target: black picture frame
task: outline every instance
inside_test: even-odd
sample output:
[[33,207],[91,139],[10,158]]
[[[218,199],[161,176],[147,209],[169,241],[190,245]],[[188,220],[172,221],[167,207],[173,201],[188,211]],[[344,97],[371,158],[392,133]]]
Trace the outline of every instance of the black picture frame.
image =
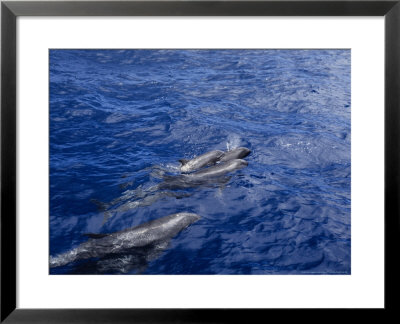
[[[1,322],[10,323],[163,323],[237,322],[244,315],[250,322],[267,321],[266,312],[277,314],[278,309],[34,309],[16,309],[16,202],[17,178],[16,136],[17,132],[16,117],[16,44],[17,39],[16,20],[18,16],[384,16],[385,22],[385,172],[384,178],[385,184],[385,295],[384,309],[374,309],[378,317],[383,322],[382,315],[393,314],[398,306],[396,296],[399,286],[398,271],[395,263],[398,255],[400,222],[399,218],[400,202],[399,188],[400,174],[399,170],[400,152],[400,0],[390,1],[333,1],[314,0],[308,1],[265,0],[253,1],[172,1],[1,1],[1,243]],[[300,315],[309,317],[309,311],[317,311],[313,309],[301,310],[291,309]],[[367,311],[367,317],[371,318],[372,313]]]

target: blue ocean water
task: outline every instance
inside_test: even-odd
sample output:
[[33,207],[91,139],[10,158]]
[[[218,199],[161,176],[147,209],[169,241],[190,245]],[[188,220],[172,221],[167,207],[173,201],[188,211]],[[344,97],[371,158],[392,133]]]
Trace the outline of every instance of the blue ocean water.
[[[351,127],[350,50],[50,50],[50,256],[69,251],[88,239],[83,233],[112,233],[171,214],[186,211],[198,214],[202,218],[180,232],[155,253],[149,248],[101,260],[97,259],[80,260],[61,267],[51,268],[50,274],[90,274],[94,273],[163,274],[350,274],[351,248],[350,204],[351,164]],[[249,166],[229,174],[227,181],[210,185],[171,191],[167,194],[150,191],[168,175],[180,175],[178,159],[189,159],[212,150],[230,150],[241,146],[249,148],[252,154],[244,158]]]

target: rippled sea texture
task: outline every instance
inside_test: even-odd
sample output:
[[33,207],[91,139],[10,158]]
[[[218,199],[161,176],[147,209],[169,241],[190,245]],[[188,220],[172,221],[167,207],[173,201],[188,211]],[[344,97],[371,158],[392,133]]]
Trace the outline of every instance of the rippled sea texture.
[[[54,256],[72,249],[89,239],[83,233],[111,233],[184,210],[202,217],[161,246],[153,246],[100,259],[89,259],[50,269],[51,274],[87,273],[170,274],[350,274],[350,237],[351,127],[350,50],[50,50],[50,255]],[[249,166],[229,174],[230,178],[213,185],[163,192],[151,190],[167,176],[180,174],[178,159],[188,159],[212,150],[228,150],[240,146],[251,149],[251,154],[245,158]]]

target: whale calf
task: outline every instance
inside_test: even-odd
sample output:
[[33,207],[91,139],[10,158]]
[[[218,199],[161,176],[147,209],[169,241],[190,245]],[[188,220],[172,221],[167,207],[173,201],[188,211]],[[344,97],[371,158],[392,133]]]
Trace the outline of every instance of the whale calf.
[[124,254],[129,255],[129,251],[141,248],[145,249],[158,244],[165,244],[180,232],[191,224],[199,220],[200,216],[193,213],[181,212],[150,221],[137,226],[133,227],[117,232],[106,234],[85,234],[91,238],[77,247],[69,251],[50,258],[49,262],[50,268],[62,266],[75,261],[93,258],[107,258],[111,256]]
[[240,159],[235,159],[227,162],[212,166],[189,174],[184,174],[176,176],[165,176],[164,181],[157,185],[153,190],[166,189],[174,190],[175,189],[182,189],[195,187],[203,185],[208,185],[222,183],[226,183],[230,178],[226,176],[226,174],[243,168],[247,166],[248,162],[244,160]]
[[219,158],[218,162],[226,162],[230,160],[237,159],[241,159],[247,156],[251,153],[251,150],[247,148],[243,147],[240,147],[226,152]]
[[180,169],[182,173],[186,173],[194,171],[202,168],[202,167],[211,165],[215,164],[224,153],[223,151],[218,150],[214,150],[201,155],[194,158],[190,160],[182,159],[178,161],[182,164],[181,165]]
[[248,162],[244,160],[240,159],[234,159],[225,163],[221,163],[217,165],[204,169],[200,170],[188,175],[185,176],[188,178],[213,178],[222,176],[230,172],[241,169],[247,166]]

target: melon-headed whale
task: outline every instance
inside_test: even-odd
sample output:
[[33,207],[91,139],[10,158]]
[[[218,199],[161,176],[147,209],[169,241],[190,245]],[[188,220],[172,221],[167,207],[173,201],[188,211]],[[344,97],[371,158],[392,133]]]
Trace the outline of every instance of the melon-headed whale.
[[212,166],[189,174],[183,174],[175,176],[164,176],[164,181],[159,184],[151,190],[161,190],[170,189],[168,190],[182,189],[196,187],[204,185],[211,185],[221,183],[225,183],[230,179],[226,177],[226,174],[243,168],[247,166],[248,162],[244,160],[240,159],[235,159],[227,162]]
[[229,161],[235,159],[241,159],[247,156],[251,153],[250,149],[243,147],[239,147],[232,150],[225,152],[218,150],[211,151],[189,160],[182,159],[178,161],[182,164],[181,165],[180,169],[182,173],[187,173],[195,171],[207,166],[215,165],[216,163],[220,163]]
[[243,147],[239,147],[232,150],[225,152],[224,153],[219,159],[218,162],[226,162],[235,159],[242,159],[247,156],[251,153],[251,150],[247,148]]
[[181,212],[150,221],[137,226],[113,233],[105,234],[85,234],[91,238],[77,247],[67,252],[55,256],[51,256],[49,262],[50,268],[63,266],[76,261],[94,258],[98,258],[106,260],[113,256],[117,256],[124,255],[128,257],[132,250],[137,252],[138,249],[145,250],[153,246],[160,245],[165,247],[169,240],[176,236],[179,232],[200,219],[199,215],[193,213]]
[[202,168],[202,167],[211,165],[215,164],[224,153],[223,151],[218,150],[214,150],[201,155],[194,158],[190,160],[182,159],[178,161],[182,164],[181,165],[180,169],[182,173],[186,173],[194,171]]

